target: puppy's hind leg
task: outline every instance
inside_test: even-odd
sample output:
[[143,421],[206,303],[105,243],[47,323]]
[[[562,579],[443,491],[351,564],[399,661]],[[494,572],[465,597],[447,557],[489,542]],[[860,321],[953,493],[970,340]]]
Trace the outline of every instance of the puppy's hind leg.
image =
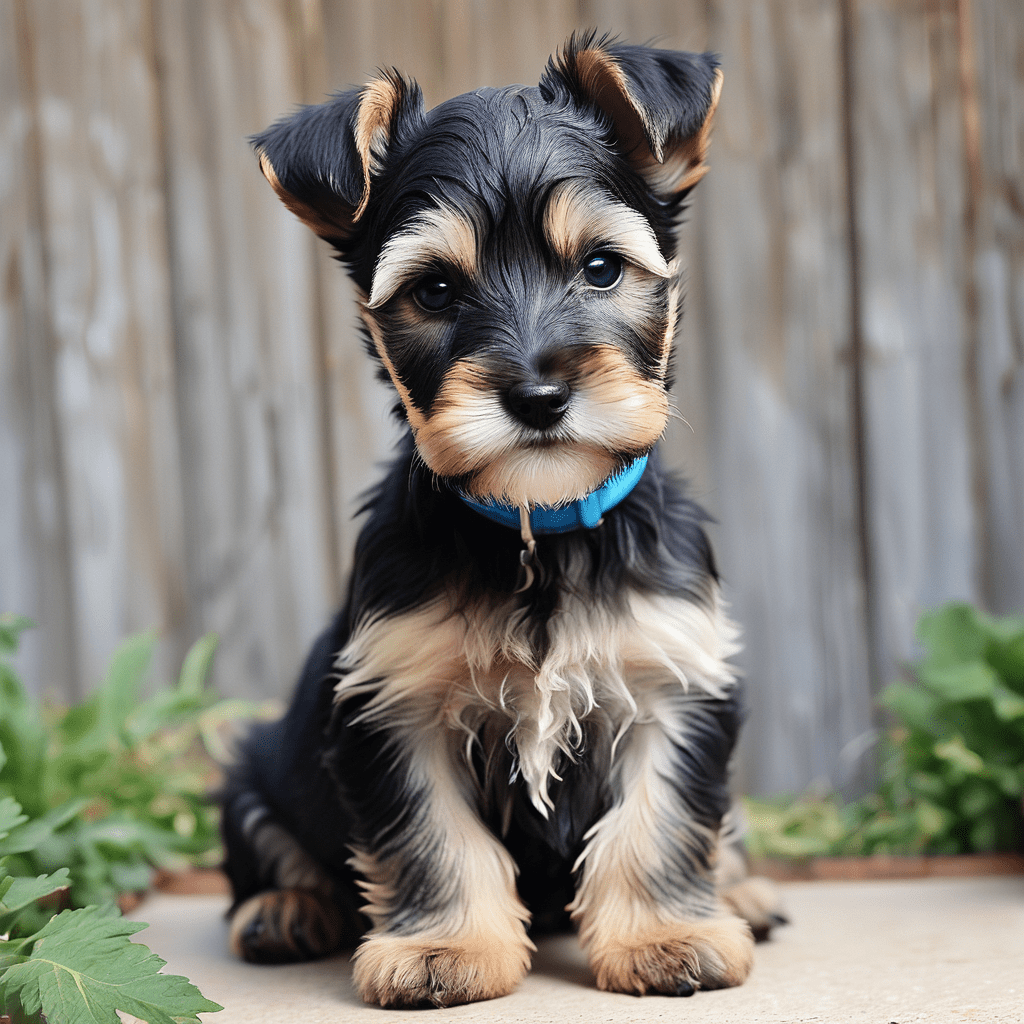
[[773,928],[788,923],[778,888],[769,878],[749,875],[746,856],[742,846],[742,831],[732,826],[741,809],[734,805],[723,824],[718,860],[715,871],[716,888],[722,901],[733,913],[747,921],[757,942],[768,940]]
[[331,877],[274,817],[256,792],[242,790],[224,804],[223,830],[227,855],[225,866],[235,892],[235,903],[231,909],[230,948],[241,958],[254,963],[279,963],[318,959],[346,945],[353,946],[364,929],[354,903]]

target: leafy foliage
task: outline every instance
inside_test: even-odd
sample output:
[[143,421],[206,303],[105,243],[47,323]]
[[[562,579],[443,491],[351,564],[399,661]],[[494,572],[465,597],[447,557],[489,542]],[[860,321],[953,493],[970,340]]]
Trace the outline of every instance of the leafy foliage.
[[909,681],[894,683],[883,692],[881,702],[900,723],[884,739],[879,786],[876,792],[845,806],[836,798],[748,800],[749,846],[754,855],[793,857],[869,853],[958,853],[1009,850],[1021,847],[1024,786],[1024,616],[994,618],[966,604],[954,603],[923,615],[916,630],[925,653]]
[[[208,1000],[184,978],[158,973],[165,963],[144,946],[130,941],[131,935],[147,927],[142,923],[124,921],[114,905],[61,912],[36,927],[39,901],[68,886],[68,868],[35,878],[12,878],[4,852],[30,853],[33,843],[44,842],[52,833],[55,819],[30,819],[12,797],[0,798],[0,1011],[29,1024],[46,1020],[63,1024],[120,1024],[116,1010],[126,1011],[152,1024],[199,1024],[197,1013],[218,1011],[222,1007]],[[0,764],[6,757],[0,746]]]
[[0,615],[0,742],[7,756],[0,764],[0,798],[13,798],[32,819],[34,831],[24,835],[18,849],[7,843],[8,869],[15,876],[34,876],[70,868],[70,904],[80,907],[107,901],[124,892],[148,888],[154,867],[174,867],[217,856],[218,840],[215,812],[205,797],[217,769],[202,744],[219,752],[218,724],[253,709],[234,700],[217,703],[204,685],[216,644],[212,634],[200,639],[188,653],[176,685],[161,688],[144,698],[144,685],[155,642],[152,633],[130,637],[115,654],[104,682],[87,700],[66,710],[31,701],[9,662],[28,619]]

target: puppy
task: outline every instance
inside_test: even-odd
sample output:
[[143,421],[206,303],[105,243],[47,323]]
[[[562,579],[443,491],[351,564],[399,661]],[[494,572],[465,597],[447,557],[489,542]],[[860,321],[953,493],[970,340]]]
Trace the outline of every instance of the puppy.
[[262,171],[283,203],[337,250],[357,286],[368,350],[396,392],[407,432],[389,473],[368,500],[344,607],[314,646],[286,717],[250,734],[222,797],[226,868],[235,892],[230,943],[241,957],[258,962],[306,959],[356,944],[354,980],[363,999],[386,1006],[446,1005],[507,995],[530,968],[531,931],[575,923],[601,989],[678,994],[741,984],[752,967],[752,930],[771,926],[772,897],[741,882],[733,854],[720,856],[722,821],[728,810],[727,768],[741,718],[732,656],[738,634],[724,610],[702,513],[661,467],[656,446],[669,418],[673,342],[682,300],[674,228],[685,198],[701,177],[722,76],[715,57],[632,46],[591,34],[571,38],[534,88],[478,89],[425,112],[418,86],[393,72],[276,124],[253,140]]

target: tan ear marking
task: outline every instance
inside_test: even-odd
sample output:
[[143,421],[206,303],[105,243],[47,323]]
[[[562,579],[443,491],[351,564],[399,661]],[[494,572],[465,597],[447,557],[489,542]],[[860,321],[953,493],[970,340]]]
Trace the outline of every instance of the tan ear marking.
[[[297,198],[286,190],[280,181],[266,153],[261,151],[258,155],[260,169],[278,197],[287,208],[318,235],[328,239],[347,235],[348,231],[342,220],[331,220],[313,207]],[[340,208],[344,204],[339,197],[338,202]]]
[[359,104],[354,134],[355,146],[362,162],[364,183],[361,199],[353,214],[353,222],[358,221],[369,203],[371,176],[380,170],[380,163],[389,140],[391,126],[400,98],[400,88],[393,78],[378,78],[365,85]]
[[641,107],[635,101],[630,93],[625,75],[610,54],[602,50],[586,50],[576,55],[576,68],[585,92],[597,106],[607,113],[615,125],[620,140],[627,156],[642,155],[645,150],[649,151],[660,164],[662,159],[661,142]]
[[582,89],[592,102],[611,118],[623,152],[657,191],[678,192],[694,187],[706,173],[708,168],[704,162],[710,138],[713,117],[719,100],[724,79],[722,68],[716,68],[707,112],[700,127],[687,138],[663,139],[643,108],[631,94],[626,76],[611,54],[599,49],[589,49],[575,55],[575,68]]

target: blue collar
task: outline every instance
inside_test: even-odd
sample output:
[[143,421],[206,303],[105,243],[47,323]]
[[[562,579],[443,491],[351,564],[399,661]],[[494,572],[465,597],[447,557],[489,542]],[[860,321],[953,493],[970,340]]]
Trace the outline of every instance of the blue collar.
[[[566,533],[579,529],[592,529],[598,526],[604,513],[618,504],[631,492],[639,481],[647,465],[648,455],[639,457],[623,470],[610,478],[590,494],[569,504],[556,507],[537,506],[529,512],[530,526],[534,534]],[[471,508],[492,521],[518,531],[521,527],[520,511],[516,506],[493,501],[481,502],[460,494],[460,498]]]

